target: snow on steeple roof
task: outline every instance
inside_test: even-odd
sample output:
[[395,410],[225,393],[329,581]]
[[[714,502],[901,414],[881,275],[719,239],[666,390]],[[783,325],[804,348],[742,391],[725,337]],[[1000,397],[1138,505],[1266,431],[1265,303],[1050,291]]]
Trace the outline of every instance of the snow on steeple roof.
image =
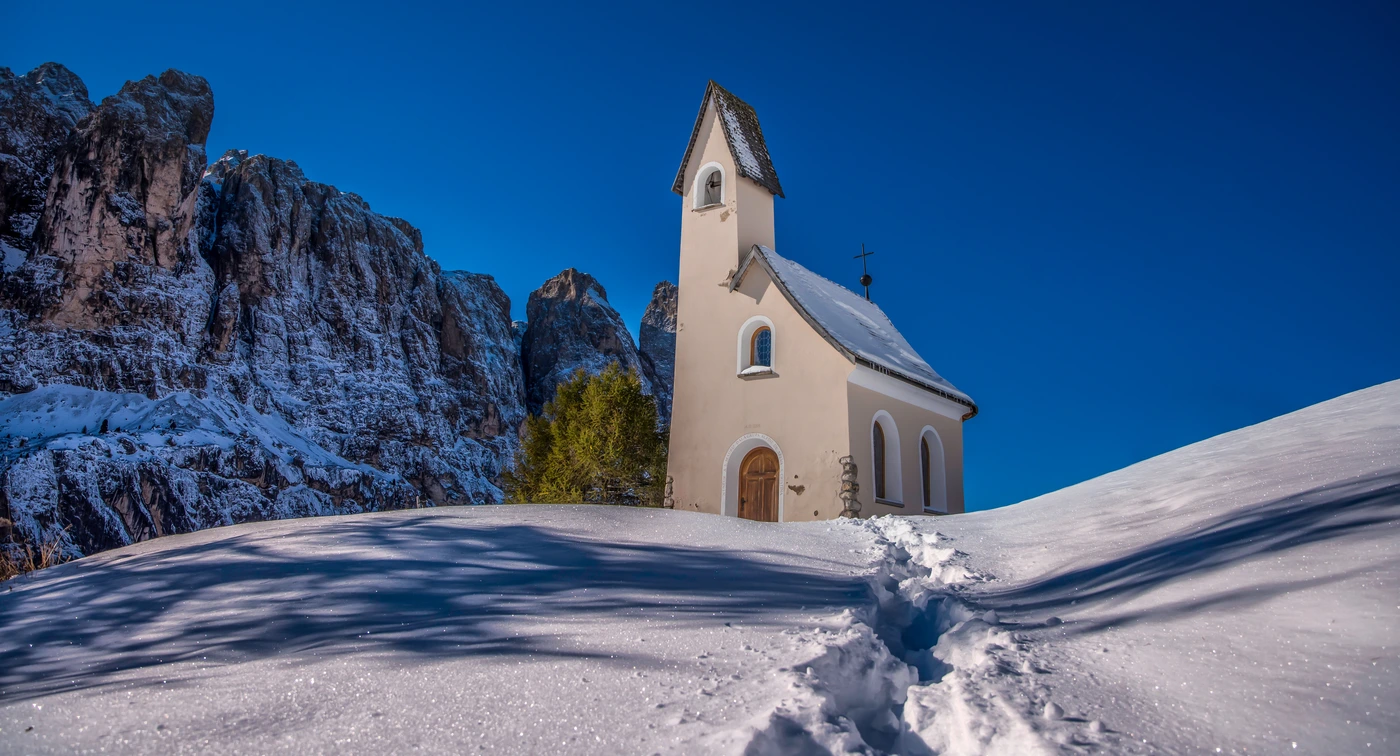
[[673,186],[673,192],[683,195],[686,169],[698,139],[707,106],[713,103],[722,126],[739,174],[754,181],[779,197],[784,195],[767,149],[755,110],[749,105],[711,80],[707,86],[691,137]]
[[811,271],[799,264],[784,258],[768,247],[755,245],[730,282],[730,291],[737,287],[751,266],[756,263],[764,268],[788,300],[823,337],[851,360],[919,387],[969,408],[965,420],[976,414],[978,408],[971,398],[942,377],[917,353],[878,306],[852,291]]

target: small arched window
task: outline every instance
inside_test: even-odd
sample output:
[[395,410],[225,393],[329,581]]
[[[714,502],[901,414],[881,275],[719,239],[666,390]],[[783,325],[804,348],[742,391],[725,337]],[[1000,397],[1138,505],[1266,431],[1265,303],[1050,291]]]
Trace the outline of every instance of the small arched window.
[[920,443],[920,454],[923,497],[923,507],[926,509],[932,509],[930,482],[930,452],[927,437],[922,437]]
[[936,430],[930,426],[926,426],[920,435],[920,445],[919,450],[922,491],[922,505],[925,511],[948,512],[946,474],[943,444]]
[[751,339],[750,358],[751,366],[772,367],[772,330],[767,327],[761,327],[755,331]]
[[880,423],[876,422],[873,428],[873,470],[876,499],[886,499],[886,456],[884,431]]
[[768,377],[776,377],[776,336],[772,321],[764,316],[753,316],[743,324],[736,335],[736,371],[739,376],[747,378]]
[[872,477],[875,489],[875,500],[880,503],[899,507],[903,507],[903,487],[902,483],[900,435],[893,417],[886,410],[877,411],[871,427],[872,459]]

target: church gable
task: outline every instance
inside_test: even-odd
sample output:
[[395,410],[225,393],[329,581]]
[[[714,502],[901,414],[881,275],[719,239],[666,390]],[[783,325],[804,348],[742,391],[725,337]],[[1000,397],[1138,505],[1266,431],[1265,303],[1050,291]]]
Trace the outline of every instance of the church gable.
[[724,134],[738,174],[753,181],[779,197],[784,195],[769,154],[756,113],[752,107],[711,80],[708,85],[685,153],[673,185],[673,191],[684,196],[686,172],[700,137],[707,109],[713,107]]
[[920,357],[879,307],[855,293],[762,246],[754,246],[729,284],[731,292],[739,287],[754,268],[760,269],[783,294],[786,299],[821,336],[851,361],[899,379],[968,408],[970,418],[978,409],[971,398],[953,386]]

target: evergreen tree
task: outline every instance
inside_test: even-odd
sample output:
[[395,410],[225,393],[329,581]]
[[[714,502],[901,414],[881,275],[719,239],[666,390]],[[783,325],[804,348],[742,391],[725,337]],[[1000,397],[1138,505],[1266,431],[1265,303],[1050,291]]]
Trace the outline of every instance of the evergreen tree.
[[595,377],[580,369],[567,381],[558,385],[555,398],[544,407],[541,415],[528,417],[514,469],[503,476],[507,500],[513,503],[596,503],[659,506],[663,495],[666,464],[666,434],[658,430],[655,400],[642,392],[640,377],[614,363]]
[[106,434],[108,431],[108,421],[104,418],[101,423],[99,431],[100,434]]

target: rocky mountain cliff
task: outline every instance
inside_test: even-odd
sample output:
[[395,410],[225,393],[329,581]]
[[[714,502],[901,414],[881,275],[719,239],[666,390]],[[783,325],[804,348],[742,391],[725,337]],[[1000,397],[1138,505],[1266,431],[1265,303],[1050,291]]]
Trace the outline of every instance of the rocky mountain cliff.
[[606,292],[600,283],[590,275],[570,268],[550,279],[530,295],[527,305],[527,323],[521,346],[521,356],[525,376],[527,408],[531,414],[538,414],[546,403],[553,399],[557,384],[568,380],[579,368],[596,375],[612,362],[618,362],[624,370],[635,370],[641,376],[644,392],[652,393],[651,378],[644,367],[636,346],[620,315],[608,302]]
[[639,350],[644,370],[651,380],[660,418],[663,424],[669,426],[670,420],[674,371],[678,298],[678,290],[675,284],[665,280],[657,285],[642,318],[639,339]]
[[19,266],[33,248],[33,235],[44,207],[44,202],[58,149],[76,125],[93,107],[83,82],[75,75],[60,65],[48,63],[23,76],[16,76],[10,69],[0,67],[0,264],[6,273]]
[[509,299],[488,275],[440,271],[409,222],[375,213],[361,197],[309,180],[293,162],[232,150],[207,168],[203,144],[214,115],[213,95],[203,78],[173,71],[129,83],[94,109],[79,78],[54,63],[20,77],[0,68],[0,239],[5,245],[0,311],[0,538],[35,543],[58,539],[72,556],[165,534],[242,521],[431,504],[492,503],[501,497],[495,482],[512,457],[530,398],[551,393],[550,378],[614,359],[641,370],[640,356],[596,281],[574,270],[553,279],[530,299],[528,327],[511,323]]

